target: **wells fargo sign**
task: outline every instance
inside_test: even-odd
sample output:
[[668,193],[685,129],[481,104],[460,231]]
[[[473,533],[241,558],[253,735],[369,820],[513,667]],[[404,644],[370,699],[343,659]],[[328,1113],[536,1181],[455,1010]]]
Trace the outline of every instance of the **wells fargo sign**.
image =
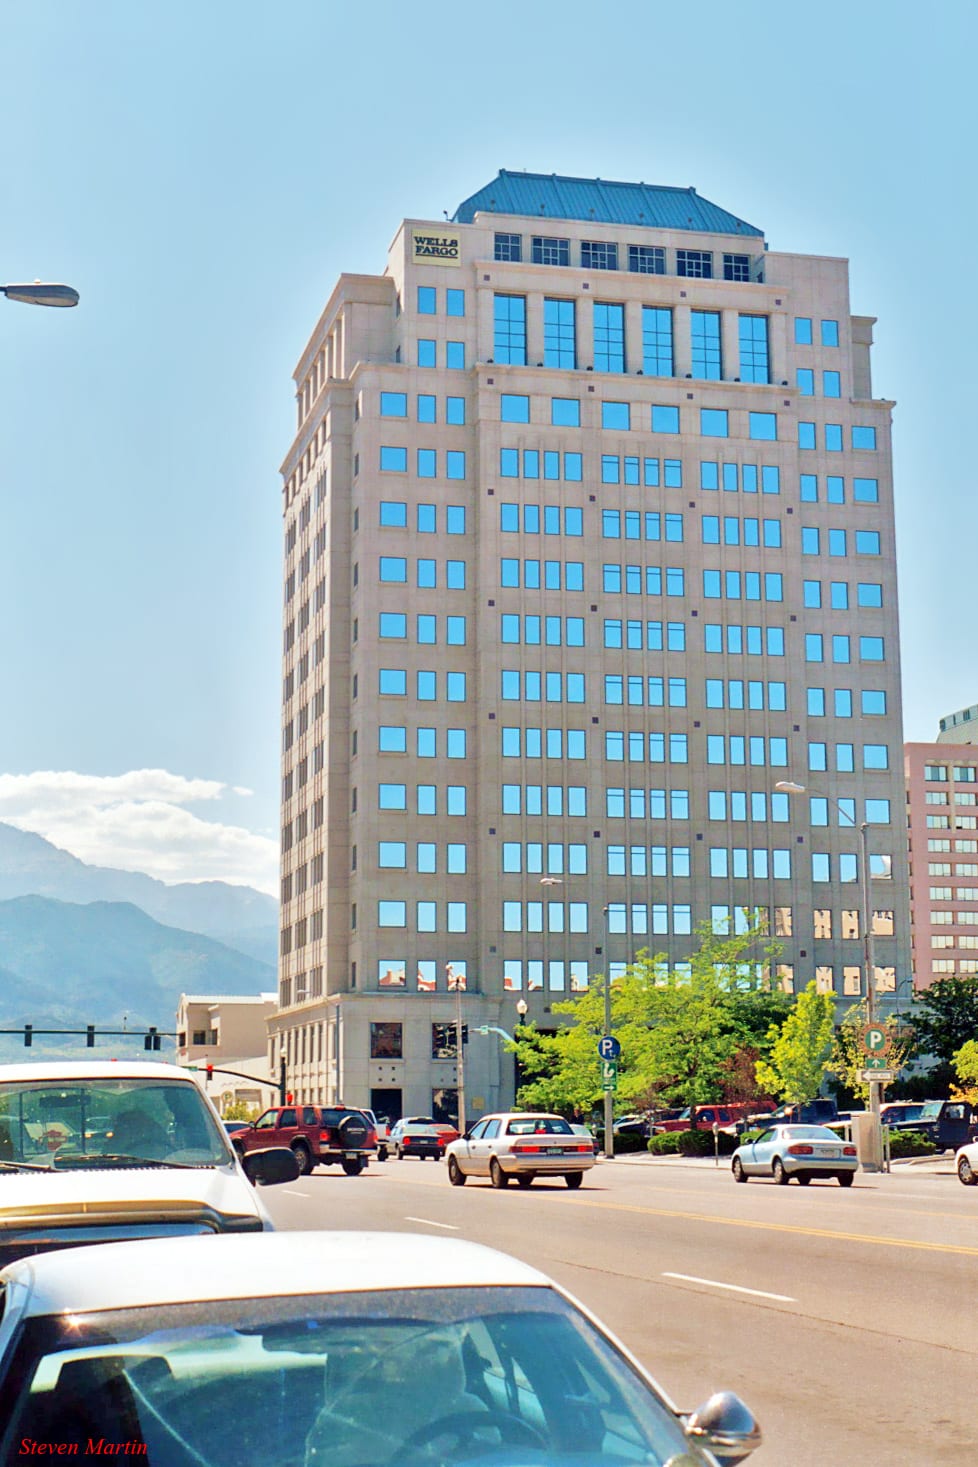
[[456,266],[460,266],[460,239],[456,233],[426,230],[413,230],[413,262]]

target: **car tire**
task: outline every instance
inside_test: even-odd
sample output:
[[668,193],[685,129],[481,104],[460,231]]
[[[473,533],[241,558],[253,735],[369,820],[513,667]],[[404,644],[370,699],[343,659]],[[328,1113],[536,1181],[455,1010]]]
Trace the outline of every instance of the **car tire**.
[[404,1155],[402,1148],[399,1145],[396,1151],[396,1159],[399,1161],[403,1161]]
[[508,1186],[509,1178],[503,1170],[497,1158],[493,1157],[490,1162],[490,1167],[489,1172],[491,1184],[495,1189],[503,1189]]
[[385,1147],[384,1149],[378,1149],[377,1158],[378,1163],[386,1162],[388,1158],[388,1153]]
[[735,1182],[745,1184],[748,1179],[741,1160],[739,1157],[735,1157],[732,1163],[732,1172]]
[[804,1173],[799,1173],[797,1176],[798,1185],[805,1186],[809,1185],[812,1179],[810,1174]]
[[966,1186],[973,1186],[978,1184],[978,1177],[971,1165],[969,1159],[965,1156],[961,1156],[957,1165],[957,1175],[960,1182]]
[[342,1168],[344,1172],[347,1176],[359,1176],[365,1168],[366,1163],[364,1157],[344,1157],[341,1162]]
[[584,1173],[580,1171],[565,1174],[565,1180],[567,1187],[574,1191],[582,1186]]
[[308,1147],[305,1143],[297,1143],[291,1148],[296,1158],[298,1164],[300,1177],[307,1175],[313,1170],[313,1163],[310,1151]]
[[774,1181],[780,1185],[787,1185],[790,1179],[781,1159],[775,1157],[772,1167],[772,1173]]
[[451,1185],[457,1187],[464,1186],[467,1180],[466,1176],[455,1157],[451,1156],[448,1161],[448,1178]]
[[847,1188],[852,1186],[854,1181],[854,1173],[848,1171],[847,1173],[839,1174],[838,1179],[840,1186]]
[[519,1187],[523,1189],[529,1188],[534,1179],[533,1175],[528,1173],[517,1174],[517,1182]]

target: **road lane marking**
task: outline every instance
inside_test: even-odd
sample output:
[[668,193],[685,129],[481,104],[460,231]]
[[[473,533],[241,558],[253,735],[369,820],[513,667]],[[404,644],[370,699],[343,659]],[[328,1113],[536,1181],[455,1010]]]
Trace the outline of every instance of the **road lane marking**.
[[308,1198],[311,1194],[307,1194],[303,1192],[292,1189],[282,1188],[282,1195],[291,1195],[304,1198]]
[[781,1302],[798,1302],[796,1298],[721,1282],[673,1272],[663,1272],[663,1277],[699,1284],[708,1287],[722,1289]]
[[418,1217],[406,1216],[405,1220],[454,1231],[461,1230],[457,1226],[445,1224],[437,1221]]
[[645,1215],[716,1224],[723,1226],[791,1234],[837,1241],[855,1242],[873,1246],[925,1251],[973,1257],[978,1257],[978,1247],[955,1244],[934,1243],[917,1240],[907,1240],[834,1230],[812,1228],[796,1225],[732,1218],[726,1215],[713,1215],[677,1210],[652,1208],[639,1205],[582,1199],[568,1200],[568,1206],[625,1211]]

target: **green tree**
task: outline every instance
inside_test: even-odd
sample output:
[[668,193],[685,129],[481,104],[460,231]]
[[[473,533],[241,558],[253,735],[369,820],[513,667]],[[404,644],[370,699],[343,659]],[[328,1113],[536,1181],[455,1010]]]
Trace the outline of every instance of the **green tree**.
[[916,997],[909,1019],[919,1053],[927,1055],[945,1064],[950,1064],[955,1054],[969,1041],[978,1039],[978,977],[948,977],[934,982]]
[[755,1067],[758,1084],[791,1104],[803,1104],[817,1095],[832,1056],[834,1037],[834,1007],[831,995],[818,993],[813,979],[798,996],[794,1006],[781,1027],[770,1034],[770,1060],[759,1059]]
[[[621,1045],[617,1109],[655,1100],[665,1104],[695,1104],[726,1098],[736,1077],[737,1058],[746,1047],[765,1048],[773,1016],[787,1012],[785,996],[764,991],[768,982],[758,957],[773,954],[758,929],[732,936],[715,934],[708,926],[697,930],[698,944],[686,963],[668,964],[664,957],[642,952],[611,987],[612,1028]],[[524,1079],[518,1098],[521,1105],[587,1113],[603,1099],[597,1041],[604,1030],[604,979],[598,976],[585,994],[552,1007],[572,1021],[552,1036],[540,1035],[533,1026],[522,1026],[513,1041]]]
[[978,1040],[969,1040],[953,1055],[953,1063],[958,1078],[960,1094],[974,1103],[978,1103]]

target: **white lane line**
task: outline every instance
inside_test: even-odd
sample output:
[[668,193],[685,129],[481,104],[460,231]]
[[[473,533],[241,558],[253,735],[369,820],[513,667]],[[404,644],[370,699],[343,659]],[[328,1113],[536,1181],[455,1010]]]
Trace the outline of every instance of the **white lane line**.
[[698,1284],[782,1302],[798,1302],[794,1297],[747,1288],[727,1283],[671,1272],[664,1272],[662,1276]]
[[311,1195],[297,1190],[282,1188],[282,1195],[292,1195],[304,1198],[306,1198]]
[[457,1226],[446,1224],[433,1220],[410,1216],[406,1216],[405,1220],[454,1231],[460,1230]]

